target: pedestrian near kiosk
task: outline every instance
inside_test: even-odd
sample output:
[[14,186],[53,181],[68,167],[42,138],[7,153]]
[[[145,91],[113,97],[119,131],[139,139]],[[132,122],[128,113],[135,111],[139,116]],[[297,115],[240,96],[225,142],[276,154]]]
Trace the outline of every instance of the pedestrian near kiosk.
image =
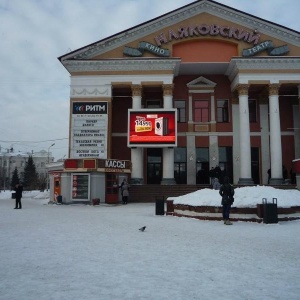
[[124,179],[121,185],[121,189],[122,197],[123,204],[127,204],[128,203],[129,191],[129,186],[127,180],[128,179]]

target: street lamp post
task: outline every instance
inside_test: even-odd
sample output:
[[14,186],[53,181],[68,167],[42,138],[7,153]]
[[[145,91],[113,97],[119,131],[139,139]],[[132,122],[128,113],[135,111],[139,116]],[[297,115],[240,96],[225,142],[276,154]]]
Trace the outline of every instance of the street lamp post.
[[48,165],[50,162],[50,155],[49,151],[51,147],[55,145],[55,143],[54,143],[48,147]]
[[49,152],[51,147],[55,145],[55,143],[54,143],[48,147],[48,169],[47,184],[47,190],[49,190],[50,181],[49,170],[50,156],[50,152]]

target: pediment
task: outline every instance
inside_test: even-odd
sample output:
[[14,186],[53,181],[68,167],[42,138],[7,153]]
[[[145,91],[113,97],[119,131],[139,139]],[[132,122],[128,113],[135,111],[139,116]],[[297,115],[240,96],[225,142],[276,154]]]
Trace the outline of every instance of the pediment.
[[201,76],[197,78],[188,83],[187,82],[187,87],[190,88],[214,88],[216,85],[217,84],[213,82],[202,76]]
[[[176,28],[185,22],[199,20],[199,26],[203,17],[215,19],[221,22],[220,26],[226,25],[226,22],[234,25],[230,26],[240,26],[245,29],[249,30],[248,34],[255,37],[255,34],[263,35],[268,38],[275,39],[283,44],[289,44],[295,46],[297,50],[297,55],[293,54],[294,56],[298,56],[300,52],[300,36],[299,32],[287,28],[224,5],[210,0],[199,0],[144,23],[128,29],[99,41],[81,48],[59,57],[59,59],[62,63],[67,60],[85,60],[115,58],[124,58],[124,54],[121,49],[128,46],[138,48],[141,42],[149,43],[148,48],[152,45],[153,49],[152,54],[159,51],[156,46],[163,48],[168,52],[172,51],[167,49],[171,45],[157,45],[157,40],[153,38],[165,30],[170,34],[170,28]],[[249,44],[249,48],[255,46]],[[235,43],[239,43],[238,38]],[[219,38],[225,38],[220,35]],[[177,42],[174,37],[174,42]]]

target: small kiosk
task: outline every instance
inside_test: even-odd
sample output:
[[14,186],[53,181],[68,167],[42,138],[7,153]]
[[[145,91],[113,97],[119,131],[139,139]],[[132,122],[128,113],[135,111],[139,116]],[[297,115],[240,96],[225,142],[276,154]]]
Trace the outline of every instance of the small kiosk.
[[59,177],[54,177],[54,192],[56,187],[56,182],[58,182],[57,189],[59,185],[61,199],[63,204],[80,203],[95,203],[95,199],[98,203],[116,204],[121,201],[121,195],[119,187],[124,178],[127,178],[131,172],[131,161],[108,159],[66,159],[64,162],[64,168]]

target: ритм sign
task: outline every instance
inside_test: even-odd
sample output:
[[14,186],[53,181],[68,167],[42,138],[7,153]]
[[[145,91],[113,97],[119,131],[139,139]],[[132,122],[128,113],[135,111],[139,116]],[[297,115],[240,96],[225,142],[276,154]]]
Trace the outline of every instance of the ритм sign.
[[253,56],[264,50],[268,50],[269,55],[276,56],[283,55],[289,52],[287,44],[286,45],[275,48],[270,41],[262,42],[258,45],[260,36],[257,31],[249,32],[241,28],[225,26],[221,26],[214,24],[203,24],[199,25],[193,25],[185,27],[181,27],[175,30],[171,29],[156,36],[154,38],[156,45],[144,41],[139,43],[138,48],[135,48],[124,46],[123,54],[136,57],[141,56],[147,51],[162,57],[170,57],[170,50],[161,48],[162,44],[167,44],[175,40],[204,36],[219,36],[239,41],[243,41],[258,46],[249,49],[243,50],[243,56]]

